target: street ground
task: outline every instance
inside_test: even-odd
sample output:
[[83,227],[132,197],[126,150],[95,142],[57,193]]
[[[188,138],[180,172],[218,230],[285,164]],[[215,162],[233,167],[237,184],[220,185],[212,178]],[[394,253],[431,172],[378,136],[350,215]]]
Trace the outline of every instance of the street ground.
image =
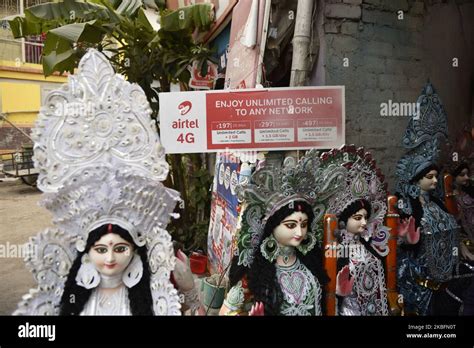
[[36,285],[32,275],[26,268],[22,257],[15,257],[10,253],[4,253],[10,248],[19,246],[27,242],[31,236],[35,235],[47,227],[52,225],[52,219],[51,215],[48,211],[37,204],[41,197],[41,193],[37,188],[26,185],[21,180],[9,181],[0,182],[0,247],[4,250],[0,255],[0,315],[10,315],[16,308],[17,304],[21,299],[24,294],[28,293],[29,289]]

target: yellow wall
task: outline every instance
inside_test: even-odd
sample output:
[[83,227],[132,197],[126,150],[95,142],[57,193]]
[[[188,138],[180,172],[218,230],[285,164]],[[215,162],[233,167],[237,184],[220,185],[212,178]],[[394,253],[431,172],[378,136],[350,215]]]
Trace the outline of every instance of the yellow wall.
[[0,82],[1,104],[1,112],[5,113],[30,112],[35,112],[39,111],[41,104],[41,90],[39,84],[29,83],[16,83]]
[[[67,77],[56,75],[45,77],[43,73],[42,64],[37,64],[25,63],[21,61],[21,44],[18,42],[14,42],[9,30],[0,29],[0,37],[8,40],[0,40],[0,112],[4,114],[9,122],[29,133],[31,128],[35,124],[41,105],[42,98],[47,90],[60,87],[60,85],[67,82]],[[28,139],[7,122],[0,118],[0,153],[12,151],[20,148],[21,144],[28,142]]]
[[[42,88],[50,88],[56,84],[58,89],[61,84],[67,82],[67,77],[63,76],[53,76],[46,78],[44,77],[41,65],[35,64],[17,64],[13,61],[0,60],[0,111],[6,115],[7,120],[16,126],[27,130],[34,126],[39,111],[41,106],[42,94]],[[0,119],[0,132],[5,138],[0,140],[0,153],[10,152],[19,148],[18,146],[26,141],[24,136],[13,128],[8,122]],[[5,134],[13,134],[13,139],[9,138]]]
[[[25,63],[19,67],[15,62],[11,61],[0,60],[0,112],[7,114],[8,120],[18,126],[28,127],[33,125],[41,106],[41,89],[42,83],[57,83],[58,89],[62,83],[67,82],[67,77],[63,76],[52,76],[45,78],[43,74],[41,65]],[[0,121],[0,126],[8,126],[5,123]]]
[[42,67],[42,65],[38,64],[25,63],[19,64],[14,61],[4,60],[0,60],[0,79],[4,78],[35,81],[64,83],[68,80],[66,76],[61,76],[55,75],[47,77],[44,77]]

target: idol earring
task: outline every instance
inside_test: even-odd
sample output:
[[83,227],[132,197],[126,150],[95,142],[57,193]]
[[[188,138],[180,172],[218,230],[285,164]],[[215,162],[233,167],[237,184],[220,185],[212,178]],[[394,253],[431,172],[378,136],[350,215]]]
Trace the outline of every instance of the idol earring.
[[305,255],[315,247],[317,241],[316,236],[312,233],[307,233],[305,239],[299,244],[301,245],[296,246],[296,250],[297,249],[304,255]]
[[89,256],[87,253],[82,256],[81,261],[81,265],[75,278],[76,284],[87,289],[91,289],[97,287],[100,282],[100,277],[99,273],[94,265],[90,260]]
[[123,274],[122,279],[123,283],[129,288],[131,288],[137,284],[141,279],[143,275],[143,264],[140,256],[135,252],[135,253],[130,263],[125,270]]
[[269,234],[271,235],[263,240],[260,248],[261,252],[265,259],[266,259],[271,262],[272,262],[276,259],[280,249],[277,241],[274,237],[273,234]]
[[338,223],[338,227],[340,230],[344,230],[346,227],[346,225],[344,221],[339,221]]
[[367,242],[368,242],[371,236],[369,229],[368,228],[364,230],[361,234],[361,238],[362,238]]
[[344,237],[346,230],[345,231],[346,226],[345,222],[341,221],[338,221],[338,225],[335,231],[334,230],[334,235],[338,240],[342,240]]

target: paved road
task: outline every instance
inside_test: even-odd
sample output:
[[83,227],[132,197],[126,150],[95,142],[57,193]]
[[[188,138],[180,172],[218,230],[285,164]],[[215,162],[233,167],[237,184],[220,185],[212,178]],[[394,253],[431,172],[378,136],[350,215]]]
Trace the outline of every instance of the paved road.
[[27,242],[30,237],[35,235],[47,227],[52,225],[51,220],[51,216],[49,212],[37,204],[41,196],[41,192],[35,188],[23,184],[21,180],[13,181],[0,182],[0,301],[0,315],[10,315],[15,309],[22,296],[28,292],[30,288],[36,285],[31,274],[26,268],[22,258],[20,257],[12,257],[12,254],[7,251],[13,247],[18,251],[18,246]]

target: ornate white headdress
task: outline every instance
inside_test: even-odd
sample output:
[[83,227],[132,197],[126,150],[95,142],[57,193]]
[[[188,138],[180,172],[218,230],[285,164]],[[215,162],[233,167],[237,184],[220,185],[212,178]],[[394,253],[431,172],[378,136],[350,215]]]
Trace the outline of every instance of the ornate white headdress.
[[44,192],[55,192],[72,178],[87,175],[91,176],[98,167],[105,167],[111,169],[124,167],[133,172],[157,181],[162,181],[166,179],[169,167],[165,159],[164,150],[159,141],[155,124],[151,117],[151,110],[143,90],[136,84],[128,83],[120,74],[115,74],[111,65],[102,54],[94,50],[90,50],[79,62],[79,74],[68,76],[68,83],[63,85],[61,89],[53,91],[48,95],[42,108],[33,133],[35,166],[39,169],[38,187]]
[[88,234],[94,229],[107,223],[116,224],[128,231],[138,246],[146,245],[151,276],[150,282],[154,313],[158,315],[179,315],[181,306],[177,292],[169,279],[175,263],[171,237],[165,229],[171,217],[179,217],[173,212],[180,193],[164,187],[161,181],[167,177],[168,168],[155,126],[150,117],[151,112],[144,93],[138,85],[131,84],[115,73],[106,58],[99,51],[89,50],[80,62],[78,75],[69,76],[68,83],[50,94],[41,110],[34,133],[35,147],[35,165],[39,170],[38,186],[45,192],[42,204],[53,214],[55,227],[46,230],[30,240],[33,247],[25,262],[33,273],[39,285],[25,295],[15,314],[41,315],[46,314],[58,314],[60,301],[69,270],[79,250],[83,250]]

